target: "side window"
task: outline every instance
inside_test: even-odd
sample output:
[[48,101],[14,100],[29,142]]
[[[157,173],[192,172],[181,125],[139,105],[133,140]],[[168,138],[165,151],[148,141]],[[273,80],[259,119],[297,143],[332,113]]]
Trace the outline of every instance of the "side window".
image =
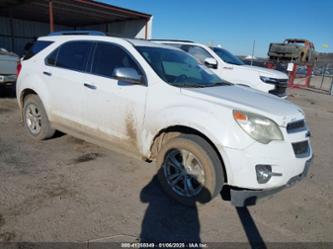
[[199,60],[199,62],[203,64],[206,58],[212,58],[212,56],[204,49],[200,47],[191,45],[184,45],[180,48],[182,49],[190,54],[195,57],[195,58]]
[[[88,61],[89,54],[93,46],[93,42],[87,41],[75,41],[71,42],[67,42],[61,46],[60,47],[56,57],[56,61],[55,66],[60,67],[68,69],[81,71],[85,71],[86,66]],[[54,57],[53,58],[54,59],[55,59],[53,53],[49,55]],[[51,63],[52,63],[52,57],[51,59]]]
[[59,49],[54,50],[48,57],[47,57],[45,61],[47,65],[54,66],[56,65],[56,60],[58,53]]
[[97,43],[96,49],[94,55],[93,63],[92,68],[92,73],[98,75],[109,77],[112,77],[114,69],[120,67],[129,67],[134,69],[140,74],[142,74],[136,63],[133,60],[123,49],[115,45],[106,43]]
[[25,45],[25,48],[26,52],[23,58],[23,60],[27,60],[31,58],[38,53],[47,47],[54,42],[50,41],[37,41],[33,43],[30,42]]

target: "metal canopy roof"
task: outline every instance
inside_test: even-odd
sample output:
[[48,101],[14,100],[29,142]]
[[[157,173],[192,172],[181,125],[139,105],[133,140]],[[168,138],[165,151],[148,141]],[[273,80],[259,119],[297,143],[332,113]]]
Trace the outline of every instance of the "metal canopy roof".
[[72,27],[76,27],[99,24],[104,24],[128,20],[135,20],[140,19],[149,20],[152,16],[149,14],[143,13],[122,8],[90,0],[11,0],[2,0],[0,3],[0,16],[5,16],[20,19],[43,22],[49,22],[49,2],[52,2],[52,9],[54,17],[54,23]]

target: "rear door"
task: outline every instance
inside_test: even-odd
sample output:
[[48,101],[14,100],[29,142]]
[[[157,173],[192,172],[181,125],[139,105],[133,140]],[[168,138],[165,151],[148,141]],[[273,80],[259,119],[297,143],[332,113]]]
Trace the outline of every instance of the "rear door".
[[84,98],[84,80],[87,74],[86,71],[88,60],[92,50],[94,43],[90,41],[72,41],[64,43],[47,57],[45,63],[46,65],[43,71],[44,82],[46,82],[49,91],[50,107],[50,118],[53,123],[67,126],[70,128],[80,128],[83,121],[83,109],[82,109]]
[[147,89],[146,84],[133,84],[113,78],[113,72],[115,68],[122,67],[134,68],[140,75],[144,75],[142,71],[135,60],[126,49],[115,44],[107,42],[97,42],[93,57],[91,68],[91,74],[85,83],[88,87],[84,89],[85,102],[84,107],[84,113],[86,124],[91,128],[91,132],[94,136],[108,141],[115,142],[119,145],[124,145],[128,148],[138,148],[137,144],[141,129],[144,117]]

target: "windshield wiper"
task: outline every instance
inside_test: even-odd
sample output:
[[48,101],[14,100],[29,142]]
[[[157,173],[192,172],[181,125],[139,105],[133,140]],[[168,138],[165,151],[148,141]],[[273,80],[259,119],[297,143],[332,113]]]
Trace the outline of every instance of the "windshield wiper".
[[178,87],[193,88],[200,88],[210,86],[207,84],[191,83],[173,83],[171,84]]
[[203,88],[207,87],[224,86],[232,85],[234,84],[225,81],[224,82],[220,82],[207,84],[193,83],[173,83],[171,84],[178,87],[191,88]]
[[207,85],[205,86],[209,87],[222,86],[227,86],[234,85],[232,83],[224,81],[225,82],[219,82]]

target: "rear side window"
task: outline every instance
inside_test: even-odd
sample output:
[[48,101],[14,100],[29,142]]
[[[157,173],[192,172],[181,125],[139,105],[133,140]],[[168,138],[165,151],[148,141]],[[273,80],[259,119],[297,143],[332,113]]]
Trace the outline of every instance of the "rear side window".
[[30,43],[26,44],[25,49],[27,50],[25,55],[24,56],[23,60],[27,60],[31,58],[38,53],[47,47],[54,42],[51,41],[37,41],[33,43]]
[[64,44],[59,48],[53,52],[48,56],[46,60],[47,64],[52,65],[63,68],[79,71],[85,71],[87,64],[90,52],[93,46],[93,42],[85,41],[75,41],[73,42],[69,42]]
[[106,43],[98,43],[95,51],[93,63],[92,68],[92,73],[98,75],[109,77],[112,77],[114,69],[120,67],[127,67],[135,69],[138,73],[142,75],[137,65],[127,52],[120,47],[112,44]]
[[52,66],[56,66],[56,61],[59,49],[57,49],[53,51],[46,59],[46,64]]

